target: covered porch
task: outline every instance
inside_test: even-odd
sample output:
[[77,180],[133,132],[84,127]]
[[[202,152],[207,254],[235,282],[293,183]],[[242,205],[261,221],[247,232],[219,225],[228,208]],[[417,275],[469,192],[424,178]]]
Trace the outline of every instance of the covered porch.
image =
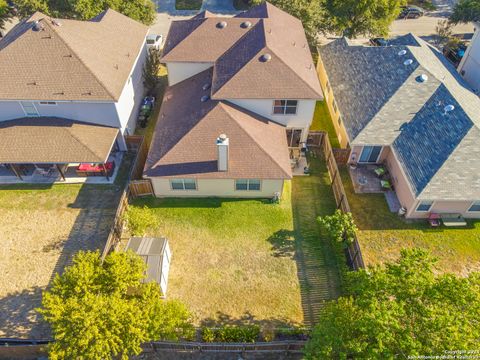
[[113,182],[117,174],[123,155],[119,150],[117,144],[118,129],[114,128],[57,118],[21,118],[0,123],[0,184],[31,183],[84,183],[107,184]]

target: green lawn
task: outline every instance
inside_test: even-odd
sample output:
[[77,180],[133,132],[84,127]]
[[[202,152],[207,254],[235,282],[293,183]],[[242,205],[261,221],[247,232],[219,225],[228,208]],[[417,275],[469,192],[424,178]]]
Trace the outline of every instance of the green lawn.
[[352,212],[359,229],[358,236],[364,259],[367,264],[377,264],[397,258],[401,249],[408,247],[421,247],[430,250],[439,260],[439,272],[454,272],[458,274],[465,274],[473,270],[480,270],[480,221],[469,222],[468,228],[445,228],[433,229],[424,221],[415,221],[407,222],[395,214],[390,212],[383,194],[355,194],[347,169],[341,168],[343,181]]
[[175,6],[176,10],[198,10],[201,8],[203,1],[201,0],[176,0]]
[[328,108],[325,100],[323,101],[318,101],[316,104],[313,120],[309,131],[325,131],[328,133],[330,142],[333,147],[340,147],[340,145],[334,128],[332,122]]
[[340,278],[337,259],[338,253],[328,242],[319,239],[318,227],[315,219],[318,215],[331,213],[334,208],[334,202],[323,166],[317,159],[312,165],[313,176],[293,179],[285,188],[281,204],[271,204],[269,200],[199,199],[136,199],[131,206],[147,206],[159,221],[159,226],[148,235],[163,235],[169,238],[173,254],[169,282],[168,297],[182,300],[193,310],[197,324],[242,323],[252,321],[260,324],[267,323],[277,326],[285,326],[304,323],[309,324],[316,318],[324,300],[335,298],[340,294]]

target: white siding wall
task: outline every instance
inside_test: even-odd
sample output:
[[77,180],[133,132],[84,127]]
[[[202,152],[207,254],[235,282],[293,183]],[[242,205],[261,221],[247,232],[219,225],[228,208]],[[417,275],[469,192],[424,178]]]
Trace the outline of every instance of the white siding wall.
[[199,73],[213,66],[213,63],[200,63],[202,62],[194,63],[170,62],[165,65],[167,65],[168,77],[168,81],[170,86],[182,81]]
[[476,24],[477,28],[471,43],[467,50],[465,55],[460,64],[458,70],[461,73],[463,77],[476,92],[478,94],[480,94],[480,28],[479,30],[480,24]]
[[[41,116],[49,116],[62,117],[75,120],[115,127],[120,127],[120,123],[114,103],[100,102],[96,103],[82,102],[59,102],[55,105],[40,105],[38,101],[33,101],[34,104]],[[0,101],[0,121],[10,120],[26,116],[19,101]]]
[[298,128],[307,129],[303,133],[302,141],[306,141],[308,130],[312,122],[316,100],[298,100],[297,115],[273,115],[273,99],[226,99],[229,101],[239,106],[254,112],[260,115],[291,128]]
[[171,190],[170,180],[165,178],[151,178],[155,194],[158,197],[227,197],[250,198],[269,198],[273,197],[275,192],[279,192],[282,193],[283,187],[283,180],[262,180],[261,189],[260,191],[235,191],[235,181],[232,179],[197,179],[197,190],[189,190],[183,191],[175,190]]
[[[122,133],[126,130],[128,134],[133,134],[135,130],[137,117],[142,99],[145,93],[143,82],[143,69],[148,53],[145,43],[138,57],[129,79],[125,85],[119,100],[115,105],[120,121]],[[161,101],[161,98],[156,100]]]

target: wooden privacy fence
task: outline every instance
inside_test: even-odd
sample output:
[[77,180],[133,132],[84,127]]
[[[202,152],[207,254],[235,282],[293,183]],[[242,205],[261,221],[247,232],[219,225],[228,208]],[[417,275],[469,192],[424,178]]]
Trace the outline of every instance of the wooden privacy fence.
[[[351,212],[350,206],[346,194],[338,167],[335,155],[326,132],[316,132],[309,135],[309,141],[311,136],[312,140],[307,143],[311,146],[317,147],[321,149],[325,159],[329,175],[331,181],[332,189],[336,202],[337,208],[344,212]],[[365,267],[359,243],[357,237],[355,236],[354,242],[347,247],[347,256],[351,267],[355,270],[357,270]]]
[[132,197],[134,198],[142,196],[147,196],[152,195],[154,194],[152,184],[150,180],[146,179],[144,180],[134,180],[130,181],[129,187]]
[[305,345],[305,341],[277,341],[279,342],[237,343],[211,343],[189,342],[153,342],[143,345],[144,352],[186,352],[197,353],[202,352],[221,353],[262,353],[260,352],[269,353],[280,352],[301,353],[303,348]]
[[148,146],[143,136],[137,135],[133,135],[131,136],[126,136],[125,138],[128,150],[136,152],[135,158],[130,170],[129,175],[126,182],[118,205],[113,224],[110,231],[106,244],[102,253],[102,259],[103,261],[110,251],[117,246],[121,239],[124,228],[124,221],[123,216],[126,209],[127,209],[130,198],[138,196],[137,189],[134,184],[134,190],[133,192],[131,183],[140,182],[149,182],[143,185],[142,191],[146,192],[149,185],[151,190],[151,184],[149,180],[134,180],[141,178],[148,151]]

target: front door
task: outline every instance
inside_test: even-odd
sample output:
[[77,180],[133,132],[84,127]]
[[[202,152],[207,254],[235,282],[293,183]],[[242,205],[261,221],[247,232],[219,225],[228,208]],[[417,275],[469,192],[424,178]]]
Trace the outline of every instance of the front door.
[[360,163],[377,163],[380,154],[382,149],[382,146],[364,146],[359,160]]

